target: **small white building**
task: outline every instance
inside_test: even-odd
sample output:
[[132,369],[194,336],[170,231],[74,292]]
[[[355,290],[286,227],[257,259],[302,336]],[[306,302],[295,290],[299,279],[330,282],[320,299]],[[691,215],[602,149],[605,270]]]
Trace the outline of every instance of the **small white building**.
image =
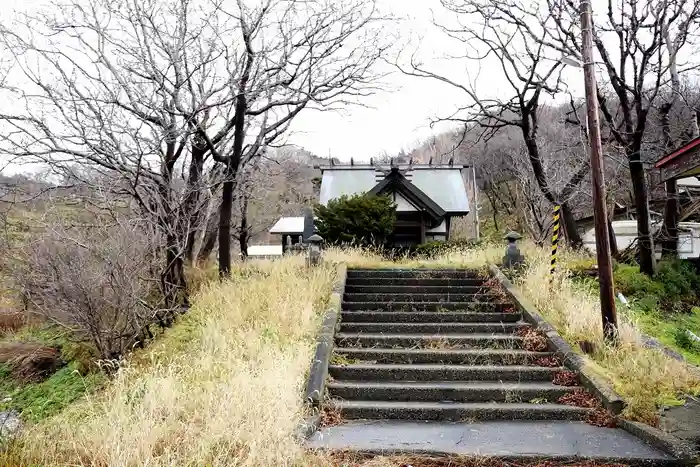
[[[286,252],[288,245],[294,245],[299,243],[309,236],[313,234],[313,229],[312,220],[307,222],[307,218],[302,216],[303,217],[283,217],[278,220],[269,231],[272,234],[281,235],[281,247],[283,252]],[[311,222],[311,226],[307,225]]]
[[[700,223],[696,222],[679,222],[679,236],[678,249],[679,257],[683,259],[696,258],[700,257]],[[621,220],[612,222],[613,230],[615,234],[618,249],[622,250],[629,246],[637,237],[637,224],[636,220]],[[595,230],[592,228],[583,235],[584,245],[590,250],[595,253],[596,249]],[[655,232],[662,226],[662,221],[657,221],[652,224],[652,231]],[[657,257],[661,258],[661,245],[656,244],[655,247]]]
[[253,259],[272,259],[281,257],[283,254],[282,245],[250,245],[247,249],[248,258]]

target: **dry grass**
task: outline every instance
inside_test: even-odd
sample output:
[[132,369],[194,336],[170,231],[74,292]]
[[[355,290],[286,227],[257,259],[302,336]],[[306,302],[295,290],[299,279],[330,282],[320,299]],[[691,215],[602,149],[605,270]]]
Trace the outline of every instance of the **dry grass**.
[[142,465],[277,466],[310,465],[302,448],[294,439],[293,433],[303,414],[301,392],[312,354],[314,338],[335,277],[335,268],[328,266],[306,271],[300,258],[270,263],[250,263],[237,269],[233,281],[224,284],[214,283],[202,287],[189,314],[148,351],[133,357],[128,365],[121,369],[105,393],[98,398],[80,403],[51,420],[29,429],[21,441],[21,447],[4,453],[13,459],[0,459],[0,464],[133,466]]
[[657,421],[658,407],[675,401],[679,395],[700,393],[700,374],[697,369],[667,356],[660,351],[646,348],[642,344],[641,335],[638,326],[619,314],[621,344],[616,347],[607,346],[603,340],[601,312],[597,294],[579,286],[571,280],[565,267],[566,263],[580,260],[580,256],[566,251],[562,252],[561,266],[552,282],[548,281],[549,253],[545,250],[532,249],[528,253],[529,266],[517,285],[523,293],[570,344],[577,348],[577,343],[583,340],[590,341],[597,350],[593,355],[585,357],[593,371],[610,380],[614,388],[629,403],[623,414],[626,418],[653,424]]
[[344,262],[350,267],[385,268],[471,268],[478,269],[485,268],[491,264],[501,264],[505,249],[502,245],[491,244],[472,249],[454,249],[435,258],[413,258],[405,257],[392,261],[384,258],[376,252],[355,248],[344,249],[338,248],[331,248],[324,251],[324,259],[333,262]]
[[25,318],[25,314],[21,312],[8,309],[4,309],[0,306],[0,335],[15,332],[22,328],[26,322]]

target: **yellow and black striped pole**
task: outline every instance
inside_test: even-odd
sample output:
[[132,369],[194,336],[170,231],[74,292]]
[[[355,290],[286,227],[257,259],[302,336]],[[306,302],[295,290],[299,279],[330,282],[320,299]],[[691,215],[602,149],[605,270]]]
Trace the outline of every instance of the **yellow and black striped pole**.
[[560,222],[560,213],[561,205],[555,205],[553,215],[553,225],[552,248],[550,270],[550,278],[553,278],[556,267],[557,252],[559,236]]

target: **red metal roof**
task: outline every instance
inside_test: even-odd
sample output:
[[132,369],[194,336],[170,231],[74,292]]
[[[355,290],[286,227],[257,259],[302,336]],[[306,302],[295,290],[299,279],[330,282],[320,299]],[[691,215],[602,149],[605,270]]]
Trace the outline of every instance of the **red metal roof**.
[[700,136],[688,143],[684,146],[667,155],[663,157],[655,163],[655,168],[660,168],[671,162],[678,157],[686,153],[691,150],[700,147]]

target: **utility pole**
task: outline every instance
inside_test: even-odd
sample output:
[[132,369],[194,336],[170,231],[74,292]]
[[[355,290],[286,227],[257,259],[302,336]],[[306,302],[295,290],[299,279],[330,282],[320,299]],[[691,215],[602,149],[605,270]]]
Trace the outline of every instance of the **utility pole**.
[[473,164],[471,168],[472,170],[473,199],[474,219],[476,240],[479,241],[480,239],[480,227],[479,223],[478,202],[478,188],[475,169],[475,167]]
[[597,90],[593,57],[593,28],[591,0],[581,0],[580,6],[582,37],[582,52],[587,112],[587,117],[592,176],[596,248],[599,276],[600,296],[604,335],[607,341],[616,341],[618,337],[617,319],[616,312],[608,223],[605,200],[606,200],[602,158],[602,146],[600,132],[597,97]]

